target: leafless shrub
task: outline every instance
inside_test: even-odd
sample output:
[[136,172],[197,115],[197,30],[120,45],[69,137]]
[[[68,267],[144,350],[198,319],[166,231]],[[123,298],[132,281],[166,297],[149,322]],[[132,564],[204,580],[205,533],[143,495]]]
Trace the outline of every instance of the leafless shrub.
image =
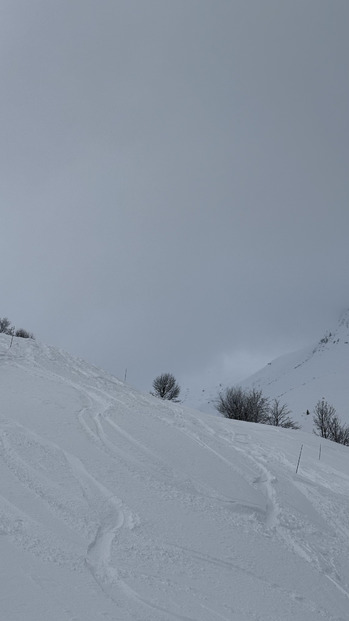
[[12,334],[14,329],[11,325],[11,324],[10,320],[6,317],[2,318],[0,318],[0,333],[11,334]]
[[215,405],[216,409],[227,418],[232,419],[260,423],[266,423],[268,418],[269,401],[268,398],[264,397],[261,390],[254,389],[248,390],[244,390],[240,387],[233,387],[231,388],[226,388],[225,391],[219,393]]
[[313,418],[314,426],[314,433],[322,437],[344,445],[349,446],[349,427],[341,422],[334,407],[326,402],[327,401],[323,398],[318,401],[314,409],[314,414]]
[[175,402],[179,402],[178,398],[180,393],[180,388],[173,374],[169,373],[163,373],[155,378],[153,382],[153,386],[154,392],[151,392],[152,395],[166,400],[170,400]]
[[35,338],[33,334],[29,332],[24,329],[20,328],[15,331],[14,335],[21,338],[28,338],[33,339]]
[[284,428],[299,429],[301,428],[296,422],[291,419],[290,415],[291,413],[286,404],[280,404],[280,400],[275,398],[270,406],[269,410],[268,419],[267,423],[274,426],[279,426]]

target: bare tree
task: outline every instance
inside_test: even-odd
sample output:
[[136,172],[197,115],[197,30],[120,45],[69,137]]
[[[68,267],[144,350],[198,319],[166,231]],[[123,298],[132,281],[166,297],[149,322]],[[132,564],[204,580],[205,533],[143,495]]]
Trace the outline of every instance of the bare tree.
[[245,420],[245,394],[241,387],[232,387],[230,388],[226,388],[224,392],[219,392],[215,405],[216,409],[227,418],[231,419],[240,420]]
[[314,433],[337,443],[349,446],[349,426],[342,423],[336,413],[335,408],[327,403],[324,398],[317,403],[314,409],[314,417],[313,417],[315,428]]
[[263,396],[262,390],[254,389],[250,389],[246,394],[246,403],[245,407],[246,415],[245,420],[250,422],[263,423],[267,423],[268,419],[269,405],[269,399]]
[[336,441],[346,446],[349,446],[349,426],[347,425],[340,425],[340,429],[338,434],[337,437],[338,438]]
[[169,373],[163,373],[155,378],[152,385],[154,390],[151,394],[162,399],[169,400],[176,402],[180,402],[178,398],[180,393],[180,388],[173,374]]
[[252,422],[263,423],[267,421],[269,402],[267,398],[263,396],[262,391],[256,389],[244,390],[240,387],[231,387],[226,389],[218,394],[215,404],[216,409],[227,418]]
[[345,428],[341,423],[337,415],[335,415],[332,419],[330,426],[329,436],[328,437],[335,442],[343,444],[346,444],[346,436],[348,433],[348,428]]
[[300,429],[300,426],[294,421],[290,417],[291,413],[286,404],[281,405],[279,399],[275,398],[270,406],[269,411],[267,423],[270,425],[284,427],[282,428]]
[[313,419],[315,430],[316,435],[320,435],[321,437],[331,439],[331,428],[333,425],[336,418],[336,411],[334,407],[326,402],[324,398],[318,401],[314,409],[314,414]]
[[11,327],[11,323],[9,319],[6,317],[2,318],[0,318],[0,333],[10,334],[10,336],[13,332],[13,328]]

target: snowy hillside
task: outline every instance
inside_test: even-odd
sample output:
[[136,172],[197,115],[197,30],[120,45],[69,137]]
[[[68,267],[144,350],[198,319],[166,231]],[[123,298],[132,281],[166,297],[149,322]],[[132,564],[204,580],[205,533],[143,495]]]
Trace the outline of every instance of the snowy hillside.
[[[264,394],[272,398],[277,397],[291,409],[293,418],[301,424],[303,430],[311,431],[313,424],[312,416],[314,406],[322,397],[336,408],[337,413],[343,422],[349,423],[349,310],[344,313],[335,329],[326,333],[316,345],[278,358],[240,384],[244,387],[256,387],[262,389]],[[311,415],[306,415],[307,408]]]
[[[0,490],[0,579],[1,619],[8,621],[321,621],[348,621],[349,601],[349,449],[324,440],[319,461],[320,438],[301,432],[226,420],[187,409],[140,394],[104,372],[61,351],[30,340],[15,339],[10,349],[10,337],[0,335],[0,385],[1,399],[0,432],[1,483]],[[294,472],[302,443],[303,449],[298,475]]]

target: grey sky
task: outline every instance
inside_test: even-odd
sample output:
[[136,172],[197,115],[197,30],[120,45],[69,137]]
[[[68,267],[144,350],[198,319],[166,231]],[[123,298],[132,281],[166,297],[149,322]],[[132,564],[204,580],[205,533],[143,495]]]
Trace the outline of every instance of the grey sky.
[[1,142],[1,316],[7,315],[15,324],[33,331],[40,340],[60,346],[122,377],[127,366],[129,382],[146,391],[157,373],[170,370],[185,384],[217,381],[223,373],[234,381],[255,370],[269,358],[313,342],[349,303],[349,180],[349,3],[345,0],[170,0],[7,0],[0,0]]

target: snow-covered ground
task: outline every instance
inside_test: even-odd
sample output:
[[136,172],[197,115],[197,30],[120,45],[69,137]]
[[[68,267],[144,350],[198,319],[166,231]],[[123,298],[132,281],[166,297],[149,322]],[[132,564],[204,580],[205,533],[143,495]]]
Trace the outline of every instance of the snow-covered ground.
[[[292,417],[301,424],[303,430],[312,432],[313,426],[313,411],[317,402],[323,398],[330,404],[334,406],[341,421],[349,425],[349,310],[342,315],[336,328],[330,330],[313,346],[280,357],[240,384],[244,387],[254,387],[262,389],[264,395],[273,398],[280,398],[281,403],[285,403],[292,412]],[[308,409],[310,416],[305,413]]]
[[[202,621],[349,621],[349,449],[307,433],[226,420],[142,395],[104,372],[57,349],[30,340],[15,339],[10,349],[10,337],[0,335],[0,447],[1,469],[0,506],[0,619],[6,621],[151,621],[189,620]],[[302,452],[299,470],[295,472],[301,446]]]
[[[336,327],[322,335],[317,343],[300,350],[285,354],[271,361],[257,372],[238,383],[244,389],[256,388],[262,390],[263,395],[272,399],[277,398],[290,409],[292,418],[301,425],[302,430],[312,432],[313,428],[313,413],[316,403],[323,398],[336,409],[337,414],[343,423],[349,424],[349,309],[341,317]],[[209,385],[202,389],[192,391],[184,400],[186,404],[207,413],[216,414],[215,402],[220,391],[237,384],[225,375],[220,383],[215,386]],[[309,410],[310,416],[305,413]]]

